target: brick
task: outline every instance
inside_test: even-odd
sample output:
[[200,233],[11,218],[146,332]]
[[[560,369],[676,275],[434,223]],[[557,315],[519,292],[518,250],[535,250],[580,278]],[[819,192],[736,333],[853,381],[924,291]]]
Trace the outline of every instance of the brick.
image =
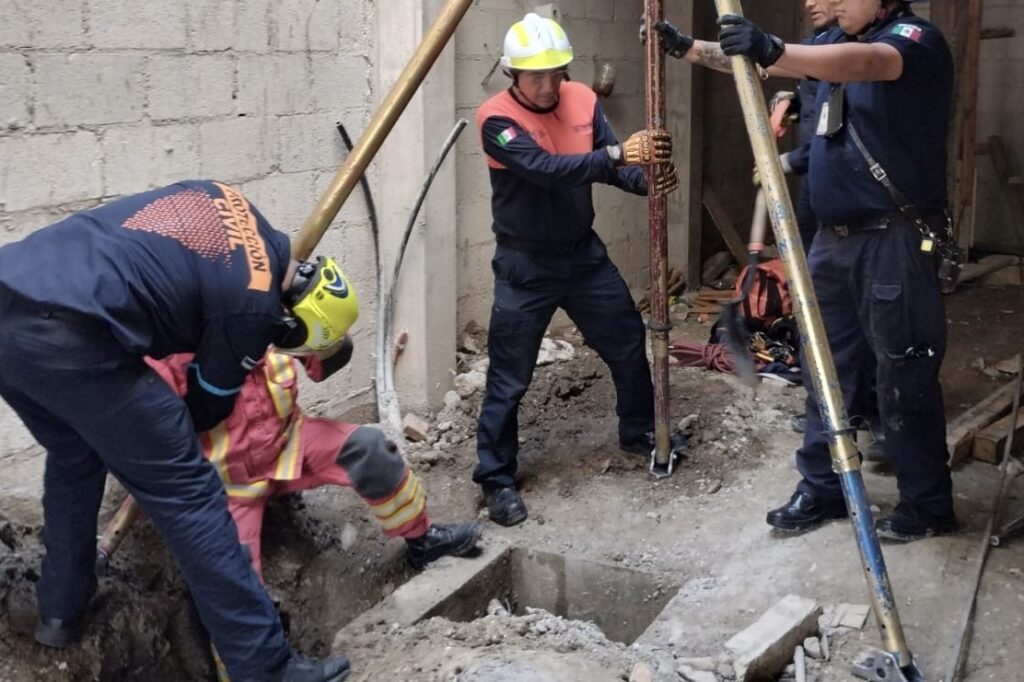
[[272,147],[268,142],[268,125],[264,119],[244,117],[200,123],[200,144],[201,172],[203,176],[230,182],[262,176],[273,168]]
[[182,179],[199,176],[199,125],[187,123],[155,127],[148,125],[112,128],[104,131],[101,142],[104,173],[104,192],[105,196],[129,194],[172,183]]
[[297,54],[273,54],[262,56],[243,56],[238,60],[236,109],[238,113],[251,115],[274,114],[284,115],[310,112],[313,108],[309,63],[305,55]]
[[[316,111],[333,113],[337,117],[341,112],[357,108],[370,108],[373,103],[373,74],[367,57],[346,55],[313,55],[312,60],[312,82],[311,89],[313,100],[312,108]],[[350,134],[356,134],[349,126]]]
[[277,173],[242,184],[241,189],[252,202],[275,228],[292,236],[296,234],[314,207],[316,198],[315,189],[316,175],[310,171],[300,173]]
[[138,55],[119,54],[71,53],[66,55],[40,55],[33,58],[35,89],[34,122],[37,127],[119,123],[141,119],[144,95],[142,83],[143,59]]
[[209,118],[233,113],[235,106],[233,95],[234,91],[235,65],[232,58],[224,55],[158,55],[149,58],[147,62],[148,83],[147,92],[147,112],[153,120],[191,118]]
[[27,60],[24,56],[12,53],[0,54],[0,91],[3,95],[0,99],[0,130],[5,129],[13,130],[25,127],[29,122],[29,103],[30,81],[31,75]]
[[273,49],[283,51],[325,51],[337,49],[339,41],[339,3],[314,0],[280,0],[272,6],[271,21],[271,45]]
[[319,169],[337,169],[347,154],[343,153],[343,143],[335,128],[334,122],[336,117],[326,114],[311,114],[309,115],[283,116],[276,120],[276,134],[278,149],[279,167],[282,172],[290,172]]
[[186,47],[186,3],[167,2],[163,0],[94,0],[89,3],[88,23],[90,40],[96,47],[117,49],[124,48],[165,49]]
[[426,439],[431,425],[426,421],[414,414],[410,413],[404,416],[402,423],[402,432],[406,439],[412,442],[418,442]]
[[92,132],[80,131],[66,134],[40,134],[15,138],[0,138],[0,156],[4,161],[0,166],[0,205],[8,212],[97,198],[102,194],[101,154],[97,138]]
[[81,0],[49,0],[45,2],[21,2],[17,0],[0,0],[0,46],[9,47],[31,47],[37,49],[76,48],[81,47],[85,45],[82,5]]
[[793,595],[787,595],[768,610],[753,624],[733,637],[726,643],[725,648],[733,658],[737,680],[741,682],[764,679],[772,679],[785,668],[792,658],[794,648],[802,644],[804,639],[817,633],[818,619],[823,609],[812,600]]

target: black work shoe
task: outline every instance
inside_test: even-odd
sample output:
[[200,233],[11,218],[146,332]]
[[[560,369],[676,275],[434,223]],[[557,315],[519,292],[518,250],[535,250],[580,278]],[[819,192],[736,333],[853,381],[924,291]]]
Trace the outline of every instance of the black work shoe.
[[797,433],[802,433],[806,432],[807,418],[806,414],[799,414],[791,417],[790,424],[792,430]]
[[516,525],[524,521],[527,517],[527,509],[521,497],[513,487],[502,487],[485,493],[490,519],[498,524],[508,527]]
[[955,517],[944,519],[924,519],[920,516],[904,514],[898,511],[891,515],[877,520],[875,526],[878,537],[889,541],[905,543],[936,536],[955,534],[960,529]]
[[82,620],[72,621],[40,616],[34,634],[35,641],[44,646],[59,649],[71,647],[79,641],[83,633]]
[[421,570],[428,564],[444,556],[464,556],[474,549],[482,533],[483,525],[479,520],[471,523],[459,524],[432,524],[424,535],[417,538],[407,540],[407,562],[414,570]]
[[843,499],[821,499],[809,493],[797,491],[787,504],[768,512],[766,516],[766,522],[773,527],[787,531],[802,531],[811,529],[829,520],[847,517],[848,513]]
[[[654,431],[649,431],[639,436],[629,440],[620,440],[619,444],[621,449],[627,452],[648,455],[655,449],[656,443],[656,436]],[[673,452],[680,454],[685,451],[687,443],[687,437],[677,429],[672,432],[670,439],[670,447]]]
[[274,672],[263,676],[262,682],[342,682],[348,678],[351,672],[350,663],[344,655],[325,659],[311,659],[293,652],[281,668]]

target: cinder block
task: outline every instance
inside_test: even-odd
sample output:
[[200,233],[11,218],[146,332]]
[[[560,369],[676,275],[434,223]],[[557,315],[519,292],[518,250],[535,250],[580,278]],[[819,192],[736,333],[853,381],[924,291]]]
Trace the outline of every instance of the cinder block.
[[643,12],[644,6],[643,0],[614,0],[614,17],[616,21],[634,21],[639,27],[639,20],[640,16]]
[[[241,188],[246,195],[276,229],[292,235],[296,234],[313,209],[317,196],[315,192],[315,175],[312,171],[300,173],[277,173],[244,183]],[[338,250],[336,241],[334,251]]]
[[233,98],[235,67],[233,59],[223,54],[208,55],[155,55],[148,60],[147,112],[153,120],[192,118],[209,118],[233,113],[235,104]]
[[732,657],[738,682],[772,679],[780,673],[790,661],[795,647],[801,644],[806,637],[816,634],[822,609],[815,601],[794,595],[787,595],[768,610],[753,624],[729,640],[724,647]]
[[309,63],[306,56],[301,54],[272,54],[266,55],[241,57],[238,62],[236,107],[238,113],[252,115],[273,114],[284,115],[311,112],[313,107]]
[[[313,101],[312,110],[329,113],[339,117],[342,112],[358,108],[369,108],[373,102],[373,74],[368,59],[364,56],[355,56],[344,54],[337,55],[312,55],[312,79],[311,90]],[[349,126],[350,135],[356,132]]]
[[280,0],[272,5],[270,31],[272,48],[281,51],[323,51],[336,50],[339,42],[339,3],[314,0]]
[[139,55],[124,54],[72,53],[68,54],[39,55],[33,58],[35,90],[34,122],[37,127],[88,125],[135,121],[141,118],[143,107],[143,89],[142,82],[143,60]]
[[102,195],[101,153],[97,138],[92,132],[79,131],[65,134],[39,134],[14,138],[0,138],[0,198],[0,207],[7,211],[15,211],[98,198]]
[[[241,11],[242,5],[221,0],[191,0],[187,4],[187,37],[189,50],[198,52],[215,51],[223,51],[235,47],[237,18]],[[266,21],[260,22],[253,16],[249,22],[263,25],[266,30]]]
[[3,95],[0,99],[0,129],[15,129],[24,128],[29,122],[29,87],[31,76],[29,67],[25,57],[15,53],[0,54],[0,91]]
[[602,21],[612,21],[614,18],[615,0],[587,0],[587,18]]
[[103,132],[101,143],[103,155],[104,181],[104,196],[128,194],[168,184],[182,179],[196,177],[200,174],[198,124],[187,123],[155,127],[145,124],[137,126],[111,128]]
[[322,169],[338,169],[347,153],[343,155],[343,143],[333,124],[337,117],[327,114],[307,114],[309,115],[283,116],[276,119],[276,133],[280,171],[285,173],[300,171]]
[[267,121],[260,118],[233,118],[220,121],[209,121],[200,124],[200,138],[201,172],[203,176],[229,182],[258,177],[269,173],[274,164],[272,152],[273,147],[269,142]]
[[20,2],[16,0],[0,0],[0,47],[31,47],[37,49],[77,48],[85,45],[82,6],[82,0],[49,0],[45,2]]
[[462,19],[456,32],[455,39],[457,56],[488,57],[493,60],[501,56],[504,37],[510,26],[523,17],[518,11],[501,10],[485,11],[472,7]]
[[104,0],[89,3],[88,28],[87,38],[97,48],[127,48],[165,49],[186,47],[186,3],[167,2],[163,0]]
[[[270,26],[271,0],[245,0],[244,4],[239,4],[235,20],[233,39],[233,48],[239,52],[264,54],[270,50]],[[217,3],[224,0],[212,0]]]

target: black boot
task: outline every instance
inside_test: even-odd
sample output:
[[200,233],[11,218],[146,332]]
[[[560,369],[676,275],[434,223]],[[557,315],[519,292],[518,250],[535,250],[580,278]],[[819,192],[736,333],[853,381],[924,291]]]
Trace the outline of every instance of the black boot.
[[325,659],[311,659],[293,652],[284,664],[278,669],[262,677],[262,682],[342,682],[348,678],[351,672],[349,661],[344,655]]
[[516,525],[524,521],[527,517],[527,507],[514,487],[503,487],[488,491],[484,490],[490,518],[500,525],[508,527]]
[[481,535],[483,527],[482,521],[460,524],[432,524],[424,535],[413,539],[407,539],[407,562],[414,570],[421,570],[428,564],[444,556],[464,556],[474,549]]
[[77,644],[83,633],[82,620],[71,621],[40,616],[34,634],[35,641],[44,646],[59,649],[67,648]]
[[[656,443],[656,436],[654,431],[648,431],[640,436],[627,440],[620,440],[620,448],[625,451],[637,454],[649,455],[655,449]],[[670,447],[672,452],[680,455],[685,451],[687,443],[687,437],[678,429],[673,431],[670,437]]]
[[790,420],[790,425],[792,430],[797,433],[804,433],[806,430],[807,419],[806,414],[801,414],[797,415],[793,415]]
[[848,513],[843,499],[821,499],[809,493],[797,491],[787,504],[767,512],[766,521],[771,526],[787,531],[804,531],[815,527],[828,520],[847,517]]
[[947,518],[935,518],[910,511],[898,505],[893,515],[879,519],[876,523],[876,532],[879,537],[886,540],[903,543],[910,542],[935,536],[955,534],[960,529],[955,517],[951,516]]

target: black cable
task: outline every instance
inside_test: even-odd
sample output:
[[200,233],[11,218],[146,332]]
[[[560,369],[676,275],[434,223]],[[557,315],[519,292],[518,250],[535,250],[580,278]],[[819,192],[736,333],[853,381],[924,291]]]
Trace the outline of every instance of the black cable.
[[[370,222],[375,253],[376,267],[381,268],[379,229],[379,224],[373,195],[367,179],[365,173],[360,176],[359,181],[367,205],[368,215]],[[353,143],[343,123],[340,121],[336,123],[336,127],[348,152],[351,153],[354,147]]]

